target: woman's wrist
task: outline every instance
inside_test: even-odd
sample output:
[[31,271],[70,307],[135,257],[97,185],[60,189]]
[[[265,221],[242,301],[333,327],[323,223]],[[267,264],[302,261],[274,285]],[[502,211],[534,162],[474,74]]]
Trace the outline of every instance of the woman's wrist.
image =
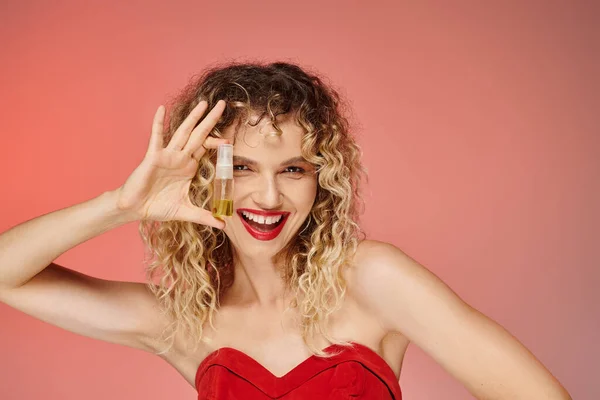
[[100,196],[103,197],[106,203],[107,211],[112,218],[114,218],[114,222],[119,225],[140,220],[142,218],[133,210],[121,207],[118,202],[119,198],[119,194],[120,188],[118,188],[113,190],[107,191]]

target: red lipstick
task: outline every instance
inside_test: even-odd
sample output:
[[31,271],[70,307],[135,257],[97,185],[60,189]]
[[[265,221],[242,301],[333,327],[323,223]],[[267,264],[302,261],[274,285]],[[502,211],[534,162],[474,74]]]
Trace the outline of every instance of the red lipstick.
[[[245,228],[251,236],[258,240],[264,241],[268,241],[273,239],[279,235],[285,224],[290,213],[281,211],[267,211],[251,209],[242,208],[236,210],[236,211],[242,222]],[[276,227],[272,230],[266,232],[260,231],[255,228],[249,224],[247,220],[243,217],[242,210],[253,214],[260,215],[265,217],[270,216],[275,216],[282,215],[282,219]]]

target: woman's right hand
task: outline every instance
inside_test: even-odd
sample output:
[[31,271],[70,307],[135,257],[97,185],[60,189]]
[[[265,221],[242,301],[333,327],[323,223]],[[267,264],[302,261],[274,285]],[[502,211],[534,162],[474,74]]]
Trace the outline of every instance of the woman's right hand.
[[230,143],[225,139],[207,137],[224,111],[226,103],[221,99],[195,129],[192,129],[208,108],[207,101],[201,101],[178,128],[167,146],[163,148],[163,127],[165,112],[165,107],[161,105],[155,113],[149,146],[143,161],[133,172],[122,186],[117,189],[118,193],[117,207],[121,210],[133,214],[136,219],[163,221],[176,220],[189,221],[222,229],[226,226],[223,221],[213,217],[211,212],[192,204],[189,198],[189,191],[192,178],[196,175],[199,164],[198,160],[202,157],[208,148],[217,148],[219,144]]

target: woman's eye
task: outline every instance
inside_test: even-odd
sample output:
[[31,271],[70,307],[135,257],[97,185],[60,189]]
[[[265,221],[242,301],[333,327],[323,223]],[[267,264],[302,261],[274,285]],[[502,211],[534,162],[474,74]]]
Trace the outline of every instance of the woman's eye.
[[292,169],[295,171],[289,171],[287,172],[303,174],[305,171],[303,168],[299,167],[291,166],[293,167],[289,167],[285,169],[287,170]]
[[[304,168],[292,166],[291,167],[287,167],[284,171],[285,172],[293,174],[303,174],[306,172]],[[251,171],[246,165],[234,165],[232,170],[242,172]]]

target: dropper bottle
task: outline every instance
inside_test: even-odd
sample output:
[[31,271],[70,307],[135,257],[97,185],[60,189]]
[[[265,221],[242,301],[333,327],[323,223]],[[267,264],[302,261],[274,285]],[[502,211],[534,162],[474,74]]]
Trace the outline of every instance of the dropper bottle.
[[213,194],[212,213],[215,218],[221,218],[225,216],[233,216],[233,144],[219,144],[218,149],[215,178],[213,185]]

